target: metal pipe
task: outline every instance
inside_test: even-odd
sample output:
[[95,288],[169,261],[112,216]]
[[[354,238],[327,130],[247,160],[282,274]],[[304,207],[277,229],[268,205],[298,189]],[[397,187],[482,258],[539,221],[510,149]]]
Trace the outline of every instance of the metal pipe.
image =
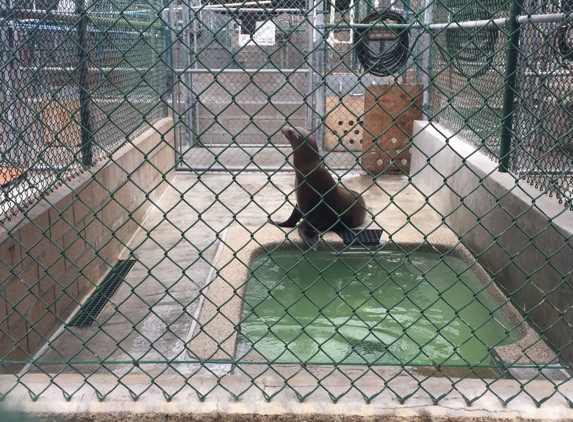
[[[179,150],[182,155],[184,148],[189,148],[192,132],[189,126],[193,124],[193,118],[191,110],[193,82],[193,75],[189,74],[184,74],[183,99],[184,108],[183,113],[183,122],[182,135],[180,138]],[[188,53],[191,46],[191,34],[196,35],[191,29],[190,24],[190,10],[191,6],[189,3],[190,0],[182,0],[182,22],[183,48]],[[190,54],[183,54],[183,61],[182,65],[186,68],[190,68]],[[194,15],[192,19],[196,19]]]
[[[457,22],[437,24],[433,24],[429,26],[429,29],[462,28],[475,28],[491,26],[510,26],[512,18],[513,17],[486,20],[482,20],[462,22]],[[557,23],[573,21],[573,14],[569,15],[564,13],[559,13],[557,14],[525,15],[514,16],[514,20],[519,24],[530,23]]]
[[[357,0],[356,1],[352,0],[354,2],[354,6],[351,17],[351,22],[349,23],[355,23],[357,18],[358,19],[361,17],[360,12],[361,1]],[[359,68],[359,60],[357,55],[355,49],[352,49],[352,69],[355,73]],[[353,30],[352,33],[354,32]],[[353,39],[354,41],[354,36]]]
[[529,15],[522,15],[517,17],[516,19],[519,24],[528,23],[548,23],[569,22],[573,22],[573,13],[557,13],[555,14],[540,14],[528,16]]
[[211,74],[234,73],[280,73],[286,75],[288,74],[312,72],[312,69],[286,69],[282,70],[278,69],[234,69],[225,68],[221,69],[174,69],[175,74],[190,73],[206,73]]
[[290,150],[292,149],[291,145],[287,143],[281,144],[271,143],[269,140],[269,143],[261,144],[244,144],[240,146],[235,145],[231,143],[208,143],[202,146],[205,148],[225,148],[223,149],[231,148],[240,149],[242,150],[267,148],[272,146],[272,149],[276,149],[278,150],[285,149]]
[[[313,122],[313,92],[314,72],[308,72],[306,79],[306,97],[305,101],[306,105],[305,116],[305,127],[312,130]],[[307,13],[306,17],[307,21],[306,29],[307,33],[307,49],[308,53],[312,52],[314,48],[313,35],[314,31],[313,26],[313,14]],[[308,69],[314,69],[314,54],[309,54],[308,57],[308,63],[306,63]],[[313,6],[313,0],[307,0],[307,6],[309,11]]]
[[[423,93],[422,104],[423,120],[427,121],[429,118],[428,110],[430,109],[430,94],[429,90],[431,82],[431,53],[430,48],[432,44],[432,34],[428,31],[425,36],[423,59],[423,67],[424,71],[423,80]],[[426,0],[426,6],[424,16],[424,23],[431,23],[433,20],[433,14],[434,0]]]
[[0,40],[5,48],[1,48],[2,56],[2,62],[4,63],[3,76],[3,92],[4,96],[3,101],[3,119],[6,123],[3,125],[6,136],[7,145],[4,147],[3,166],[19,168],[21,164],[17,153],[15,153],[17,147],[19,130],[17,121],[14,116],[17,114],[16,107],[16,98],[15,94],[17,91],[14,86],[14,78],[12,74],[13,65],[14,61],[11,52],[13,48],[13,37],[14,39],[13,28],[6,26],[0,26]]
[[[74,24],[78,22],[78,17],[75,12],[61,11],[37,10],[14,8],[0,7],[0,19],[11,20],[42,20],[46,18],[51,18],[60,23],[64,22]],[[85,12],[85,17],[96,24],[105,26],[112,25],[122,25],[127,26],[132,29],[136,29],[163,28],[164,24],[155,20],[149,21],[134,19],[130,19],[129,15],[126,11],[122,14],[116,13],[109,13]],[[149,11],[150,19],[156,12]],[[31,21],[26,24],[33,24]]]
[[[168,25],[164,25],[163,34],[164,52],[163,50],[162,57],[165,63],[171,64],[171,51],[169,47],[170,43],[170,29]],[[165,66],[165,77],[166,91],[163,96],[164,100],[167,104],[171,101],[172,103],[172,97],[170,101],[170,96],[172,88],[172,71],[171,66]],[[163,0],[163,4],[164,8],[161,12],[162,20],[168,23],[168,4],[169,0]]]
[[85,0],[77,0],[76,5],[76,10],[80,20],[77,21],[78,49],[78,63],[77,72],[79,93],[81,130],[80,129],[82,165],[89,167],[93,164],[92,142],[93,134],[92,136],[90,117],[90,98],[89,75],[89,65],[88,61],[89,57],[87,52],[88,46],[87,32],[88,18],[85,8]]
[[504,18],[458,22],[439,23],[427,25],[428,24],[373,24],[353,23],[355,24],[346,23],[328,24],[322,25],[323,28],[328,29],[334,28],[338,29],[347,28],[394,28],[398,29],[403,28],[414,29],[437,30],[447,29],[478,28],[493,26],[510,26],[512,20],[518,24],[531,23],[566,23],[573,22],[573,14],[558,13],[556,14],[522,15]]
[[[15,17],[15,14],[20,14],[29,13],[25,16],[35,16],[42,15],[43,18],[47,15],[60,18],[61,17],[69,16],[77,18],[76,11],[72,11],[71,9],[65,10],[66,9],[58,10],[30,9],[19,7],[10,7],[5,4],[0,4],[0,17]],[[139,9],[137,10],[128,10],[121,12],[121,17],[122,16],[141,16],[142,13],[153,14],[157,13],[155,9]],[[90,10],[87,14],[91,17],[108,17],[111,15],[119,15],[120,13],[116,12],[102,11],[96,11]]]
[[261,8],[249,7],[245,8],[241,7],[222,7],[212,7],[208,8],[204,7],[193,7],[191,8],[199,12],[202,11],[206,11],[213,12],[211,11],[224,12],[267,12],[272,13],[276,12],[293,13],[300,13],[301,11],[300,9],[292,8]]
[[261,170],[269,172],[293,172],[294,168],[288,164],[283,165],[285,166],[277,167],[268,167],[264,166],[256,167],[248,168],[250,167],[230,166],[223,166],[219,167],[207,166],[192,166],[192,169],[189,165],[185,167],[179,168],[178,171],[187,171],[195,173],[202,172],[224,172],[226,173],[231,172],[242,173],[240,172],[251,171],[260,172]]
[[[172,113],[174,121],[174,141],[176,146],[175,153],[177,156],[177,151],[181,144],[180,137],[180,125],[181,117],[179,107],[179,92],[181,85],[179,78],[180,73],[172,71],[171,85],[172,105]],[[170,44],[169,48],[170,52],[170,64],[171,70],[175,68],[177,57],[177,50],[176,48],[177,40],[175,32],[176,14],[174,1],[171,1],[168,9],[168,18],[169,36]],[[180,158],[176,156],[177,163]]]
[[[225,6],[234,7],[238,7],[254,5],[270,4],[273,2],[269,0],[265,0],[263,1],[252,1],[241,3],[239,2],[235,3],[231,3],[225,4]],[[206,8],[210,9],[214,7],[220,7],[220,4],[208,4],[204,6],[198,6],[194,7],[197,9],[201,8],[202,9]]]
[[[377,24],[341,23],[321,25],[318,29],[343,28],[412,28],[433,30],[463,28],[476,28],[494,25],[499,26],[509,26],[509,18],[498,18],[498,19],[443,23],[427,25],[419,24]],[[77,15],[71,12],[22,9],[9,9],[3,6],[0,10],[0,18],[11,19],[42,19],[46,17],[52,17],[62,22],[77,23]],[[162,27],[164,26],[156,21],[148,22],[128,19],[119,15],[91,12],[86,15],[95,23],[126,24],[134,28]],[[521,15],[515,18],[518,24],[529,23],[550,23],[573,22],[573,14],[557,13],[553,14]],[[238,8],[234,9],[223,7],[207,7],[208,11],[263,11],[300,13],[300,9],[290,8]],[[204,10],[206,6],[191,7],[196,10]]]
[[[62,71],[71,73],[77,71],[77,67],[39,67],[23,66],[18,68],[21,70],[37,72],[38,71],[51,72],[60,72]],[[88,72],[92,73],[101,72],[120,72],[131,73],[135,71],[140,72],[145,72],[149,71],[149,68],[122,68],[96,67],[94,68],[89,68]]]
[[516,18],[522,11],[523,0],[513,0],[511,10],[511,16],[508,18],[510,22],[508,26],[508,46],[506,56],[506,64],[502,112],[502,125],[501,129],[499,157],[500,162],[499,169],[500,172],[508,172],[509,168],[513,123],[515,93],[515,84],[517,72],[517,65],[519,53],[519,48],[520,24]]
[[4,167],[27,168],[36,156],[33,146],[35,140],[32,134],[25,130],[30,124],[30,110],[24,106],[25,100],[22,96],[27,79],[18,65],[18,46],[22,45],[21,32],[15,28],[8,25],[1,25],[0,30],[0,41],[2,42],[1,55],[4,64],[2,90],[4,95],[3,114],[5,138],[0,149],[4,154],[0,155],[4,160]]
[[[199,91],[200,83],[200,76],[197,74],[191,74],[192,85],[191,90],[193,107],[194,125],[195,123],[194,130],[190,130],[190,135],[192,138],[192,147],[197,143],[197,137],[196,133],[200,130],[201,108],[199,104],[199,98],[195,91]],[[193,27],[193,51],[192,49],[193,57],[193,70],[199,70],[199,62],[197,58],[198,44],[198,34],[199,28],[197,12],[191,8]]]
[[[403,0],[404,8],[404,17],[407,22],[409,20],[410,10],[411,10],[410,5],[410,0]],[[433,3],[432,6],[433,8]]]
[[324,51],[326,47],[324,40],[324,35],[321,27],[323,23],[324,9],[324,4],[323,0],[312,0],[314,5],[315,30],[313,31],[314,51],[314,67],[318,72],[315,77],[316,87],[315,125],[314,126],[317,130],[315,137],[320,155],[324,156],[324,140],[325,136],[324,131],[325,101],[326,103],[325,92],[326,78],[324,66]]

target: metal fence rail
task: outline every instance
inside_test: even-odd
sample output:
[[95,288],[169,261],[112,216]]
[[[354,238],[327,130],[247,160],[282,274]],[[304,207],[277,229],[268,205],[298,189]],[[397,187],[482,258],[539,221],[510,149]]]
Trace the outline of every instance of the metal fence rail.
[[[267,402],[288,389],[301,401],[323,389],[334,403],[351,390],[369,403],[385,393],[404,403],[420,392],[435,404],[456,393],[469,405],[489,393],[506,406],[518,396],[529,396],[537,407],[556,397],[572,406],[573,346],[571,237],[573,108],[572,103],[573,2],[568,0],[282,0],[241,2],[191,0],[83,1],[4,2],[0,11],[0,182],[0,399],[23,387],[35,401],[49,386],[59,388],[66,400],[75,400],[86,387],[102,401],[125,387],[134,400],[156,389],[169,401],[188,388],[202,400],[221,389],[237,400],[257,388]],[[425,120],[442,145],[433,152],[414,142],[414,120]],[[82,173],[88,186],[59,201],[50,192]],[[343,380],[344,391],[333,393],[327,385],[331,376]],[[145,150],[131,141],[153,127]],[[238,374],[249,382],[238,391],[226,383]],[[347,208],[362,222],[356,227],[340,218]],[[508,395],[496,389],[510,379],[516,390]],[[280,385],[271,391],[262,386],[270,375]],[[486,170],[476,168],[471,159],[484,155]],[[134,388],[128,379],[133,373],[146,378]],[[296,384],[300,375],[311,376],[311,387]],[[307,246],[315,232],[320,240],[316,251]],[[441,180],[429,192],[421,179]],[[124,162],[110,156],[125,145]],[[480,380],[479,388],[464,390],[466,381]],[[448,382],[443,392],[432,382],[439,377]],[[287,125],[308,128],[310,135],[301,130],[281,131]],[[565,206],[542,208],[539,202],[554,201]],[[351,198],[343,211],[335,209],[342,198]],[[296,142],[313,135],[317,146]],[[281,229],[270,223],[289,215]],[[415,154],[424,165],[413,171]],[[162,166],[153,154],[170,159]],[[332,227],[321,226],[334,213]],[[59,381],[73,378],[74,387]]]

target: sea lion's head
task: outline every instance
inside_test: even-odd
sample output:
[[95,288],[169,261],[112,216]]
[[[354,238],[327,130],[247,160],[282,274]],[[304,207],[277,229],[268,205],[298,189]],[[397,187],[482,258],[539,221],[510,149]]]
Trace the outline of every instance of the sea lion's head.
[[303,152],[303,150],[310,149],[310,151],[304,151],[307,153],[318,153],[318,149],[316,141],[314,137],[307,129],[299,127],[294,127],[286,126],[281,129],[282,133],[285,137],[290,143],[294,152],[299,151]]

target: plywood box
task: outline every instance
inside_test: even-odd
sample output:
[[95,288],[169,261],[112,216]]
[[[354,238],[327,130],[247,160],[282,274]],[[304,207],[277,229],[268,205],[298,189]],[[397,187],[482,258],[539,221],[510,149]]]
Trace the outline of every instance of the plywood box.
[[371,85],[366,91],[364,103],[365,114],[363,125],[364,129],[363,144],[364,153],[362,160],[363,167],[373,174],[393,172],[402,172],[409,173],[411,154],[411,145],[413,125],[414,121],[422,118],[422,85],[404,85],[394,84],[392,85]]
[[48,144],[53,144],[50,146],[60,146],[77,147],[81,145],[81,137],[79,109],[79,101],[75,100],[59,100],[57,101],[39,101],[37,104],[37,110],[41,113],[43,128],[43,141]]
[[0,167],[0,186],[3,186],[13,182],[17,179],[22,175],[22,171],[19,170],[15,168],[5,167]]
[[364,96],[331,97],[327,97],[326,102],[326,125],[325,142],[327,151],[361,151],[362,147],[363,131],[361,123],[364,111]]

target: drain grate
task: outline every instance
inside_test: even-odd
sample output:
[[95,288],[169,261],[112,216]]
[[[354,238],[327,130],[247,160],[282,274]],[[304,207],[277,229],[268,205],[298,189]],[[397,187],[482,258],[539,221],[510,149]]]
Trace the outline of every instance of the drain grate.
[[382,235],[384,230],[378,229],[356,230],[344,229],[336,232],[342,239],[346,246],[351,245],[357,242],[364,246],[378,246]]
[[135,262],[134,260],[126,260],[124,261],[119,261],[108,273],[103,281],[96,287],[94,291],[81,307],[73,319],[68,325],[70,327],[84,327],[91,326],[96,319],[103,308],[116,291]]

